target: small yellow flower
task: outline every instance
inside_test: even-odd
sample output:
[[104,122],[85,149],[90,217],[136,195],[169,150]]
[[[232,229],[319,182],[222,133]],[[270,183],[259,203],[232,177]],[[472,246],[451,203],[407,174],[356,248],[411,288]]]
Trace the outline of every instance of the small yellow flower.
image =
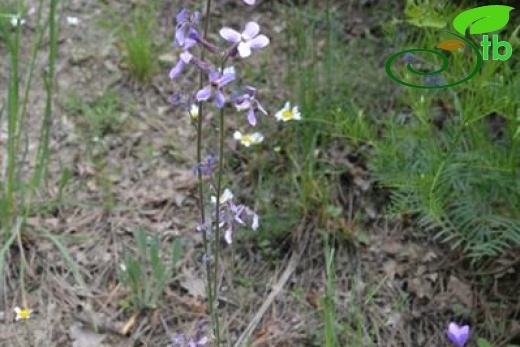
[[291,105],[289,101],[287,101],[283,108],[276,113],[275,116],[276,119],[279,120],[286,122],[290,120],[301,120],[301,114],[298,109],[298,105],[291,108]]
[[235,140],[242,142],[240,143],[246,147],[250,147],[253,144],[258,144],[262,142],[264,138],[262,134],[257,132],[250,134],[243,134],[239,131],[235,131],[234,136]]
[[16,314],[15,320],[17,321],[20,320],[26,320],[30,319],[33,312],[34,311],[26,308],[22,309],[18,308],[20,307],[15,307],[14,310]]
[[194,120],[198,119],[199,113],[199,109],[197,105],[196,104],[192,104],[189,111],[187,112],[189,116],[192,120]]

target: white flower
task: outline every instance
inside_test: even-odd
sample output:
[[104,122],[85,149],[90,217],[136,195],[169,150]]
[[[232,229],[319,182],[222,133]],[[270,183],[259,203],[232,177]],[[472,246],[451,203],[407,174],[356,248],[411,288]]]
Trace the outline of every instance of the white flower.
[[17,15],[12,15],[11,18],[10,22],[11,26],[15,28],[18,27],[19,24],[23,26],[26,22],[25,19],[24,19]]
[[248,22],[245,27],[244,31],[241,33],[231,28],[227,27],[222,28],[219,33],[226,41],[231,42],[237,45],[237,49],[240,57],[245,58],[250,56],[253,50],[258,50],[267,46],[271,41],[264,35],[259,35],[260,30],[260,26],[255,22]]
[[194,120],[198,119],[199,113],[199,109],[197,105],[196,104],[192,104],[189,111],[187,113],[192,120]]
[[243,134],[239,131],[235,131],[234,136],[235,140],[241,141],[239,142],[246,147],[250,147],[250,145],[254,144],[258,144],[262,142],[264,138],[264,137],[261,133],[257,132],[250,134]]
[[[230,200],[235,196],[233,194],[227,187],[222,194],[219,200],[220,200],[220,204],[223,204]],[[214,204],[216,204],[216,198],[215,196],[211,196],[211,202]]]
[[253,230],[257,230],[259,226],[259,218],[257,214],[255,214],[257,213],[253,214],[253,219],[252,224],[251,226]]
[[282,121],[286,122],[290,120],[301,120],[301,114],[298,109],[298,105],[291,108],[291,105],[289,101],[287,101],[282,109],[280,110],[275,114],[275,118],[278,120],[282,120]]
[[27,320],[31,318],[31,313],[32,315],[33,310],[27,309],[20,309],[19,307],[15,307],[14,310],[16,314],[15,320],[17,321],[20,320]]
[[219,73],[220,71],[223,75],[228,74],[236,74],[236,72],[234,66],[229,66],[225,68],[224,68],[223,72],[221,68],[219,68]]
[[68,16],[66,18],[67,24],[71,25],[72,26],[76,26],[80,23],[80,19],[78,17]]

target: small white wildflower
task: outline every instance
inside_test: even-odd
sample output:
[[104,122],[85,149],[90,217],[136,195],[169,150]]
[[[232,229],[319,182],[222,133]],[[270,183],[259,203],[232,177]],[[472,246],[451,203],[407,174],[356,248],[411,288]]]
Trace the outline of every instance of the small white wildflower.
[[127,270],[127,268],[125,264],[123,263],[122,262],[119,266],[121,271],[124,272],[128,271]]
[[[220,204],[223,204],[230,200],[235,196],[233,194],[227,187],[222,194],[219,200],[220,200]],[[216,198],[215,196],[211,196],[211,202],[214,204],[216,204]]]
[[10,22],[11,26],[15,28],[19,25],[23,26],[26,22],[25,19],[22,18],[18,15],[12,15],[11,18]]
[[236,74],[234,66],[229,66],[225,68],[224,69],[224,70],[219,69],[219,71],[221,71],[223,75],[228,74]]
[[15,307],[14,310],[16,314],[15,320],[17,321],[22,320],[26,320],[30,319],[33,312],[33,310],[27,309],[22,309],[18,307]]
[[239,131],[235,131],[234,136],[235,140],[241,141],[239,142],[246,147],[250,147],[253,144],[258,144],[262,142],[264,138],[264,137],[261,133],[257,132],[250,134],[243,134]]
[[253,230],[257,230],[259,226],[259,218],[257,214],[255,214],[257,213],[253,214],[253,219],[252,224],[251,226]]
[[187,113],[189,117],[193,120],[194,120],[198,119],[199,113],[199,109],[197,105],[196,104],[192,104],[189,111]]
[[71,25],[72,26],[76,26],[80,23],[80,19],[77,17],[71,16],[67,16],[66,18],[67,24]]
[[282,120],[282,121],[286,122],[290,120],[301,120],[301,114],[298,109],[298,105],[291,108],[291,105],[289,101],[287,101],[282,109],[280,110],[275,114],[275,118],[278,120]]

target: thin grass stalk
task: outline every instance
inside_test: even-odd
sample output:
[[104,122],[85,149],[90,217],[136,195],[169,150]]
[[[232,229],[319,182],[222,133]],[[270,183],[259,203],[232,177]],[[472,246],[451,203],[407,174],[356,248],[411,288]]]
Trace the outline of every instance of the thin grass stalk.
[[41,127],[36,166],[33,175],[32,188],[36,188],[40,186],[42,179],[46,177],[49,152],[49,139],[53,108],[53,102],[54,82],[56,62],[58,47],[57,43],[58,39],[57,10],[58,0],[50,0],[49,27],[49,52],[48,59],[49,61],[47,70],[43,73],[44,82],[46,93],[46,101],[44,115]]
[[[335,249],[330,246],[331,243],[327,234],[324,241],[325,243],[325,260],[327,284],[326,293],[324,300],[324,307],[323,316],[325,328],[325,347],[336,347],[337,343],[336,339],[335,318],[335,304],[334,306],[335,291],[334,280],[335,282],[334,263],[334,251]],[[333,240],[332,244],[334,244]]]
[[[16,179],[15,168],[16,170],[16,156],[17,152],[16,145],[16,137],[18,126],[19,98],[19,53],[21,37],[21,25],[19,21],[15,31],[14,38],[6,35],[6,41],[8,49],[9,59],[8,103],[8,136],[6,187],[6,206],[4,218],[3,230],[10,230],[17,208],[15,199]],[[19,16],[17,13],[17,20],[20,21]]]
[[[43,0],[40,0],[36,16],[36,23],[38,23],[38,28],[36,32],[36,36],[32,46],[28,68],[25,79],[25,88],[23,100],[21,104],[22,109],[20,113],[19,124],[20,124],[16,139],[16,152],[19,153],[20,147],[20,142],[22,138],[22,133],[25,128],[27,113],[27,107],[29,99],[29,95],[36,65],[36,60],[43,37],[44,32],[48,25],[48,17],[44,24],[40,24],[42,18]],[[19,162],[24,163],[29,154],[29,137],[25,135],[24,145],[24,149],[20,156]],[[17,176],[22,178],[23,165],[19,165],[17,169]],[[24,204],[22,195],[20,199],[20,204]]]

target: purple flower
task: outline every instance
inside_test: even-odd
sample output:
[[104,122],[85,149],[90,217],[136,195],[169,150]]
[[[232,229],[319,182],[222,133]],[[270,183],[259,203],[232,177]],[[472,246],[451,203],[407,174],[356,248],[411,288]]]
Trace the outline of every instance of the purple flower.
[[169,74],[169,78],[173,80],[177,78],[180,73],[181,73],[185,66],[186,65],[190,63],[193,57],[193,55],[187,51],[184,51],[184,52],[180,54],[180,58],[176,65],[172,68]]
[[176,16],[176,21],[177,23],[175,33],[175,39],[177,44],[184,49],[186,49],[194,45],[195,43],[194,37],[199,37],[198,33],[195,28],[200,20],[200,12],[196,11],[190,14],[190,11],[186,9],[182,9]]
[[255,111],[260,110],[264,115],[268,115],[266,111],[258,101],[256,98],[256,89],[252,87],[248,86],[246,90],[245,94],[239,97],[235,101],[235,106],[238,111],[248,110],[247,117],[249,122],[251,126],[256,126],[256,118]]
[[217,108],[221,108],[224,106],[226,99],[222,89],[226,85],[233,81],[235,78],[235,74],[228,73],[226,74],[221,74],[214,71],[209,71],[209,77],[210,83],[205,87],[197,92],[196,97],[197,101],[205,101],[211,98],[214,93],[214,102]]
[[194,175],[197,175],[199,170],[200,170],[202,175],[205,176],[211,176],[213,172],[213,169],[217,161],[217,156],[214,154],[210,154],[206,159],[206,161],[195,166],[193,170]]
[[256,0],[243,0],[244,3],[251,6],[254,5]]
[[443,75],[441,74],[436,74],[434,75],[428,75],[424,76],[424,83],[428,86],[441,86],[445,84],[446,84],[446,82]]
[[[229,209],[233,217],[233,220],[242,225],[245,225],[244,221],[241,219],[241,215],[243,211],[244,213],[245,207],[244,205],[236,205],[231,201],[229,201]],[[227,242],[230,243],[232,242]]]
[[194,347],[203,346],[207,344],[208,340],[208,338],[204,336],[198,339],[196,339],[192,337],[186,338],[184,334],[179,334],[174,338],[173,339],[173,347]]
[[402,58],[405,63],[412,63],[414,61],[415,55],[410,52],[408,52],[404,54]]
[[449,324],[449,325],[447,333],[448,339],[452,342],[458,347],[460,347],[464,346],[467,341],[469,337],[469,327],[468,325],[460,326],[453,322]]
[[264,35],[258,35],[260,31],[259,25],[255,22],[250,22],[246,24],[244,31],[240,33],[233,29],[228,27],[223,27],[219,32],[222,38],[231,43],[237,44],[238,54],[243,58],[250,57],[252,50],[257,50],[266,47],[270,42],[268,38]]

